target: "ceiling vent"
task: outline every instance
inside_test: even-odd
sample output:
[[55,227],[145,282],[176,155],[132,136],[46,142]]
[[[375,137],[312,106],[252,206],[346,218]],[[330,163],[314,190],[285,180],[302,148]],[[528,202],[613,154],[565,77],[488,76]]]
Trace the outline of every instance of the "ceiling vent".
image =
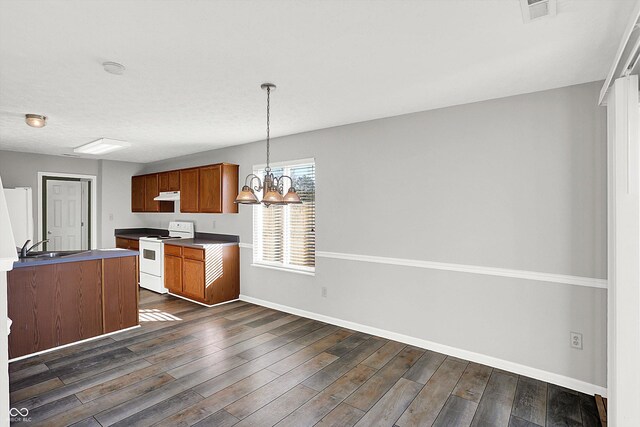
[[547,17],[556,16],[557,0],[520,0],[522,12],[523,20],[525,23]]

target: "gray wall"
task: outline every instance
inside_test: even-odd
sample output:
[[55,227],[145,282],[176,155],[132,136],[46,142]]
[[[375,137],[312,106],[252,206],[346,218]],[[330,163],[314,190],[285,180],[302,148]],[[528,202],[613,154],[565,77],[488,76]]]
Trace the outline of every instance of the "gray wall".
[[[606,279],[606,160],[605,111],[596,106],[600,83],[591,83],[570,87],[350,125],[279,138],[272,142],[272,161],[316,158],[317,194],[317,250],[494,267]],[[606,290],[546,282],[322,258],[318,258],[315,277],[251,267],[251,249],[242,249],[241,294],[292,307],[351,321],[482,354],[603,386],[606,382]],[[264,163],[264,142],[221,149],[147,165],[144,172],[150,172],[225,161],[239,164],[241,177],[251,172],[252,165]],[[252,207],[241,206],[239,215],[138,214],[146,225],[165,227],[172,218],[195,220],[198,230],[241,235],[241,242],[252,243]],[[569,348],[569,331],[584,333],[584,351]],[[277,96],[272,109],[273,132],[277,133]],[[321,298],[321,287],[328,288],[328,298]]]
[[131,176],[139,174],[143,165],[135,163],[110,161],[101,161],[99,170],[100,176],[100,204],[98,211],[101,234],[101,248],[108,248],[115,247],[114,229],[119,228],[137,227],[143,225],[143,220],[139,215],[131,212]]
[[[6,151],[0,151],[0,174],[5,188],[18,187],[31,187],[33,191],[33,209],[34,227],[37,227],[37,189],[38,185],[37,178],[38,172],[74,173],[97,176],[97,229],[97,237],[98,247],[115,247],[115,242],[113,235],[114,228],[139,226],[141,219],[130,212],[130,198],[131,190],[130,177],[136,174],[142,169],[143,165],[135,163],[73,158],[68,157]],[[113,220],[110,220],[109,214],[113,214]]]

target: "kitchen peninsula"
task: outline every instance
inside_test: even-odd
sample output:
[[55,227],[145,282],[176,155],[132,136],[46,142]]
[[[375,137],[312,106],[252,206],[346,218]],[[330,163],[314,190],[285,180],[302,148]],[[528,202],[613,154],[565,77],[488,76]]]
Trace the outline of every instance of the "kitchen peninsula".
[[118,249],[92,250],[59,257],[37,257],[23,258],[14,263],[13,270],[8,273],[8,316],[13,321],[9,338],[9,358],[13,359],[106,334],[138,326],[137,251]]

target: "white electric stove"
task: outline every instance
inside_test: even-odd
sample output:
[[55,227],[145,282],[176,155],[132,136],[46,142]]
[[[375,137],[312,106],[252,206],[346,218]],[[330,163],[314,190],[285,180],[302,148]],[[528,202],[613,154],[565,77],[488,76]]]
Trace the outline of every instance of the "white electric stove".
[[139,239],[140,265],[140,286],[158,293],[167,293],[167,289],[164,286],[164,242],[184,238],[193,238],[195,234],[194,230],[194,226],[193,222],[173,221],[169,223],[168,236],[152,236],[142,237]]

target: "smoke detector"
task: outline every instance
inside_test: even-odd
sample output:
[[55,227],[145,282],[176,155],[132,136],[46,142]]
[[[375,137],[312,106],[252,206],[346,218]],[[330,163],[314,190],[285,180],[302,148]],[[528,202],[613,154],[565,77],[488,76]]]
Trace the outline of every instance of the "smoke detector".
[[523,20],[525,23],[547,17],[555,16],[557,8],[557,0],[520,0]]

